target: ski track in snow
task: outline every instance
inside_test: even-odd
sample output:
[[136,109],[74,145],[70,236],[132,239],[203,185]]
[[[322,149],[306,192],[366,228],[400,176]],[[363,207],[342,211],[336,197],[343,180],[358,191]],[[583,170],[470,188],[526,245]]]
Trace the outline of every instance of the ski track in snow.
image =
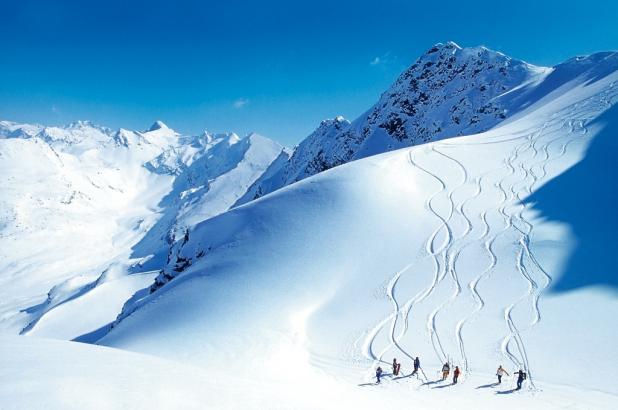
[[[434,311],[432,321],[435,329],[436,318],[439,312],[445,308],[453,304],[457,298],[461,293],[462,288],[456,273],[455,264],[459,255],[466,244],[465,240],[467,235],[470,233],[472,224],[469,218],[463,212],[463,206],[469,198],[461,202],[458,207],[453,200],[454,193],[468,182],[468,173],[463,165],[456,159],[438,150],[433,146],[434,151],[456,164],[461,173],[461,181],[449,194],[449,200],[455,210],[457,215],[463,218],[466,224],[466,227],[463,233],[451,243],[444,253],[445,271],[448,270],[449,275],[452,280],[453,289],[453,293],[449,299]],[[463,339],[461,336],[461,327],[465,321],[465,317],[456,324],[455,335],[460,352],[464,365],[464,373],[467,367],[467,358]],[[439,341],[438,333],[436,331],[436,339]],[[464,243],[464,245],[459,244]]]
[[[439,214],[431,204],[433,200],[437,195],[447,193],[447,188],[446,183],[437,175],[422,167],[412,159],[412,149],[409,154],[410,163],[414,166],[423,171],[438,182],[442,189],[434,195],[428,203],[430,212],[441,221],[441,225],[428,239],[426,245],[426,249],[433,259],[435,269],[435,276],[431,285],[416,303],[420,303],[432,295],[447,274],[446,263],[446,258],[442,258],[442,264],[438,256],[449,247],[453,239],[453,232],[448,222],[452,216],[454,207],[451,195],[447,195],[449,202],[449,209],[448,214],[445,218]],[[441,360],[447,356],[438,336],[436,326],[435,317],[441,306],[437,306],[439,307],[431,313],[427,320],[427,329],[429,332],[430,339],[437,357]],[[444,229],[447,234],[443,246],[438,250],[436,250],[434,243],[439,232]]]
[[[456,331],[460,352],[463,359],[463,369],[464,373],[469,372],[469,367],[467,355],[466,356],[462,332],[463,328],[467,322],[471,319],[472,315],[470,313],[459,321],[456,326]],[[465,204],[470,200],[477,198],[482,193],[481,177],[478,177],[473,180],[477,189],[472,196],[462,201],[459,211],[464,218],[465,218],[468,225],[466,235],[472,232],[473,226],[471,220],[465,215],[464,208]],[[457,258],[463,249],[474,242],[470,241],[465,244],[458,252],[453,261],[453,271],[455,271]]]
[[[587,101],[567,107],[566,120],[555,116],[540,127],[513,138],[497,142],[483,142],[479,144],[519,142],[505,161],[505,168],[470,177],[464,164],[439,149],[440,143],[432,143],[430,155],[438,155],[454,164],[459,170],[458,182],[450,189],[446,180],[437,172],[420,165],[414,158],[415,149],[409,149],[408,159],[411,166],[420,170],[435,181],[439,188],[426,199],[425,207],[439,223],[425,241],[425,256],[433,259],[433,277],[430,284],[403,303],[399,302],[407,295],[398,295],[397,285],[403,275],[415,275],[415,261],[400,270],[390,279],[386,291],[392,310],[389,315],[366,333],[363,351],[365,357],[376,362],[390,363],[382,359],[393,347],[413,361],[414,356],[400,343],[409,328],[409,318],[414,308],[428,299],[441,287],[450,286],[452,290],[427,317],[426,328],[436,356],[440,362],[451,361],[441,342],[447,331],[439,326],[439,316],[442,311],[456,302],[460,296],[471,297],[475,307],[456,323],[454,334],[464,375],[471,370],[465,347],[464,329],[487,305],[478,288],[480,283],[495,273],[499,261],[495,249],[496,241],[506,235],[518,235],[516,252],[511,266],[525,284],[526,291],[515,300],[506,303],[502,310],[507,333],[499,342],[501,354],[515,366],[528,372],[529,390],[536,390],[522,333],[529,331],[541,321],[542,315],[540,301],[543,291],[552,284],[552,276],[540,264],[530,246],[533,226],[524,216],[526,208],[522,201],[540,186],[548,176],[548,166],[566,155],[570,146],[587,134],[586,123],[612,104],[612,98],[617,96],[612,84],[608,92],[601,94],[597,101]],[[474,243],[481,244],[489,260],[487,266],[467,284],[465,294],[457,274],[457,262],[462,250]],[[474,222],[465,210],[466,203],[482,195],[484,185],[491,184],[501,196],[495,207],[477,215]],[[513,313],[520,306],[529,306],[531,319],[517,324]],[[375,347],[378,335],[388,327],[388,344],[376,354]],[[461,188],[473,185],[475,190],[457,203],[454,196]],[[492,226],[488,220],[488,213],[496,212],[502,219],[502,226]],[[435,204],[439,198],[446,201],[446,211],[439,211]],[[458,217],[465,227],[458,232],[453,224]],[[472,237],[476,226],[481,232],[480,236]],[[451,279],[445,284],[446,276]]]

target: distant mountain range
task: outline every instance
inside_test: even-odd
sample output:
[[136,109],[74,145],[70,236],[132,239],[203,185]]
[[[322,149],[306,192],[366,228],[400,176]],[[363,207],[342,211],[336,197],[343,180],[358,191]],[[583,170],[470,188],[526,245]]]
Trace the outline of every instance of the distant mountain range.
[[[0,186],[0,259],[2,298],[2,326],[30,332],[41,316],[55,307],[109,280],[128,273],[159,269],[165,263],[169,246],[196,223],[228,210],[275,161],[287,157],[287,149],[255,133],[242,138],[234,134],[204,134],[196,136],[182,136],[158,120],[147,131],[113,130],[86,122],[76,122],[63,127],[48,127],[2,121],[0,125],[0,171],[3,176]],[[121,305],[115,305],[106,320],[114,319]],[[133,286],[144,286],[138,281]]]

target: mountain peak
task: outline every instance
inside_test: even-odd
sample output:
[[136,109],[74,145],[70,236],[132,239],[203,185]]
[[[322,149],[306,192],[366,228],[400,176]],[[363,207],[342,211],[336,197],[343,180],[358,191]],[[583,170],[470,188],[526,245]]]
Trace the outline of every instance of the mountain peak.
[[169,128],[166,124],[159,120],[156,120],[151,126],[148,131],[153,131],[161,129],[169,129]]
[[104,134],[108,135],[112,135],[113,133],[111,129],[94,123],[88,120],[79,120],[70,123],[66,125],[58,128],[70,131],[76,131],[89,132],[89,130],[96,130]]
[[437,43],[425,52],[424,55],[427,55],[442,51],[460,50],[461,48],[459,45],[452,41],[448,41],[445,43]]
[[335,127],[336,128],[340,128],[343,126],[349,125],[351,123],[341,115],[337,115],[334,119],[326,119],[322,121],[321,122],[319,127],[317,128],[319,129]]
[[63,128],[67,129],[71,129],[88,127],[95,128],[99,128],[99,126],[94,124],[93,122],[86,120],[77,120],[79,121],[75,121],[68,124]]

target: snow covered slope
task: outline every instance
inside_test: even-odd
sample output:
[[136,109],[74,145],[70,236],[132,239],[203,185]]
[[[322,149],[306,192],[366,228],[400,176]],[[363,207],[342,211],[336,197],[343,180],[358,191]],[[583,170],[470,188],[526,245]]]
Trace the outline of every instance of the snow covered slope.
[[[242,139],[234,134],[182,136],[158,120],[148,131],[140,132],[121,129],[117,132],[85,122],[74,123],[64,127],[47,127],[1,121],[0,126],[0,233],[0,327],[16,333],[23,331],[39,335],[71,339],[96,329],[114,320],[126,300],[153,280],[149,265],[159,268],[163,263],[176,234],[209,217],[225,211],[233,205],[282,152],[282,146],[255,134]],[[75,312],[88,311],[89,320],[84,316],[76,319]],[[96,291],[97,297],[85,295],[100,285],[106,285]],[[122,279],[127,273],[140,273],[135,278]],[[46,319],[37,327],[40,317],[47,315]],[[97,301],[91,305],[83,305],[86,300]]]
[[152,357],[89,345],[71,342],[2,335],[0,339],[0,350],[11,354],[0,354],[0,378],[0,407],[7,410],[54,409],[161,409],[168,408],[198,409],[217,401],[199,394],[202,386],[210,384],[211,379],[203,370]]
[[353,160],[388,151],[454,136],[472,134],[488,130],[521,108],[512,99],[509,93],[527,84],[541,81],[552,69],[531,65],[483,47],[463,48],[452,42],[440,43],[427,50],[412,66],[405,70],[374,106],[351,123],[341,117],[325,121],[297,147],[285,168],[273,177],[262,177],[254,191],[264,194],[312,175]]
[[[47,409],[51,410],[84,409],[261,409],[270,408],[293,409],[340,409],[344,399],[346,408],[397,408],[412,401],[415,408],[478,408],[478,398],[485,394],[484,390],[460,391],[452,395],[445,395],[439,390],[426,391],[421,395],[412,389],[401,389],[391,392],[379,387],[337,383],[327,377],[299,379],[300,373],[296,370],[291,378],[300,381],[293,386],[274,387],[258,377],[242,378],[224,371],[213,372],[197,367],[150,356],[97,346],[63,341],[0,335],[0,402],[3,409],[10,410]],[[505,400],[505,396],[485,397],[485,402],[500,408],[533,408],[540,403],[556,407],[565,407],[577,400],[594,408],[609,397],[604,393],[554,389],[545,390],[543,396],[518,397],[518,400]]]
[[[363,159],[326,171],[198,224],[184,241],[177,242],[160,280],[167,284],[145,298],[125,306],[124,315],[99,343],[185,362],[242,379],[257,376],[274,391],[300,391],[293,401],[276,404],[293,409],[315,394],[311,387],[325,379],[330,387],[370,383],[377,364],[386,369],[394,356],[403,361],[404,378],[388,377],[385,386],[363,386],[380,391],[382,397],[397,395],[403,403],[415,402],[438,408],[451,404],[461,408],[515,407],[544,408],[612,408],[618,398],[618,384],[612,376],[618,357],[618,330],[611,324],[618,313],[617,280],[609,257],[616,252],[615,229],[616,170],[614,164],[618,126],[618,54],[602,53],[571,60],[512,90],[510,100],[517,109],[506,121],[484,133],[439,141]],[[513,392],[511,379],[503,387],[492,384],[499,363],[512,372],[524,368],[530,376],[522,392]],[[457,387],[437,380],[437,369],[447,360],[464,371]],[[413,356],[420,356],[423,370],[418,378],[408,376]]]

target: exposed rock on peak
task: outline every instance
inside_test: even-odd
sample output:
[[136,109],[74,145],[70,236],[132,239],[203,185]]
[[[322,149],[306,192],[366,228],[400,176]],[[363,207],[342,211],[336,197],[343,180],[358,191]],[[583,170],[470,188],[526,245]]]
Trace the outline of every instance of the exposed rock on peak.
[[352,160],[408,146],[465,134],[472,134],[487,130],[507,118],[510,113],[509,101],[499,97],[532,79],[546,73],[547,69],[536,67],[484,47],[462,48],[450,40],[445,43],[439,43],[430,48],[399,76],[395,82],[367,112],[351,123],[341,117],[325,121],[297,147],[285,168],[253,191],[262,194]]
[[159,120],[158,120],[154,122],[148,130],[149,131],[154,131],[162,129],[169,129],[169,128],[166,124]]

